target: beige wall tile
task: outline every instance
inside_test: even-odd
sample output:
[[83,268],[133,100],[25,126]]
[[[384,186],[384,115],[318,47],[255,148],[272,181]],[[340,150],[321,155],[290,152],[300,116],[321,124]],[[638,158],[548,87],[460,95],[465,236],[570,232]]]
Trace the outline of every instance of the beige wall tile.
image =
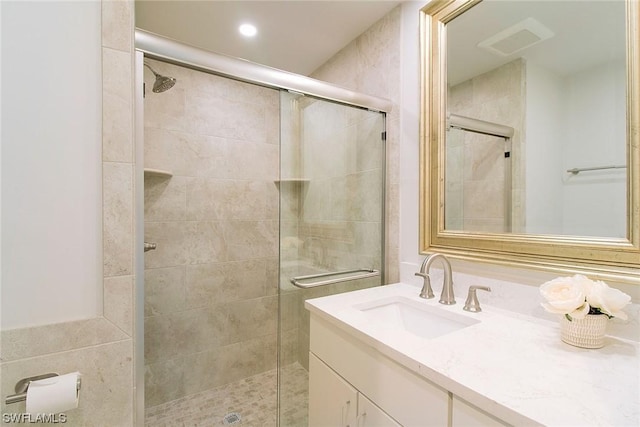
[[145,140],[144,155],[145,167],[169,170],[176,176],[188,177],[201,176],[208,176],[218,178],[229,177],[231,169],[227,157],[227,141],[222,138],[209,137],[191,134],[179,131],[149,127],[145,127]]
[[229,180],[220,180],[205,178],[194,178],[187,181],[186,197],[187,207],[187,216],[189,220],[258,220],[267,217],[267,197],[277,198],[277,194],[271,192],[267,193],[267,189],[273,186],[273,182]]
[[203,222],[148,222],[145,227],[145,241],[157,243],[157,249],[146,253],[145,262],[145,268],[159,268],[167,266],[176,266],[180,265],[219,262],[228,260],[229,245],[226,241],[226,237],[222,235],[226,232],[226,223],[211,221]]
[[225,326],[225,344],[235,343],[244,341],[250,338],[256,338],[267,335],[272,335],[276,333],[277,325],[277,296],[248,300],[238,301],[227,304],[218,308],[225,314],[225,318],[228,323]]
[[[186,364],[186,358],[182,357],[179,357],[155,363],[147,363],[145,366],[145,406],[147,408],[185,396],[185,388],[184,379],[187,368]],[[189,365],[188,369],[192,369],[193,365]]]
[[144,353],[145,365],[166,361],[173,358],[179,357],[181,353],[180,343],[183,338],[180,334],[180,332],[176,325],[176,316],[168,315],[162,315],[145,318],[144,323]]
[[186,271],[186,266],[177,266],[164,268],[148,269],[144,271],[144,282],[145,286],[144,295],[144,307],[145,317],[169,314],[174,312],[183,311],[187,308],[186,299],[185,281]]
[[297,341],[298,359],[297,361],[308,371],[309,369],[309,346],[310,348],[309,324],[301,326],[297,329],[298,333]]
[[[383,151],[384,146],[382,140],[382,123],[377,117],[373,116],[360,121],[356,125],[357,132],[355,136],[356,137],[355,156],[355,166],[352,172],[359,172],[382,167]],[[395,136],[396,134],[389,129],[389,134]],[[391,144],[390,149],[395,149],[395,144]]]
[[[280,366],[286,366],[293,363],[298,361],[298,332],[297,328],[289,330],[280,332],[281,336],[280,337],[279,354]],[[287,391],[283,390],[285,392]]]
[[132,80],[133,76],[131,55],[130,53],[103,47],[102,52],[103,82],[103,161],[126,162],[133,162],[133,123]]
[[[80,394],[79,407],[66,413],[68,417],[67,425],[74,426],[133,426],[133,394],[132,339],[122,341],[83,348],[9,362],[2,363],[2,390],[12,390],[19,379],[48,372],[56,372],[63,374],[78,371],[82,374],[82,386]],[[2,398],[2,413],[13,412],[23,413],[26,405],[22,403],[7,406]]]
[[134,1],[130,0],[102,0],[102,45],[109,48],[116,49],[130,53],[133,49],[133,31],[134,27],[133,18]]
[[264,109],[259,105],[221,98],[213,98],[197,92],[190,92],[186,102],[185,126],[189,133],[260,143],[266,143],[265,120]]
[[29,358],[86,347],[94,346],[100,344],[125,340],[129,337],[126,334],[104,318],[89,319],[35,327],[2,331],[1,339],[2,345],[2,361],[6,362]]
[[[160,93],[154,93],[151,89],[155,78],[151,71],[144,67],[144,78],[146,89],[145,93],[144,106],[145,110],[144,121],[145,128],[153,128],[184,132],[186,128],[185,102],[186,104],[185,90],[178,84],[168,91]],[[156,72],[165,75],[169,75],[164,70],[164,65],[154,65],[153,67]]]
[[228,323],[226,319],[226,313],[218,309],[199,309],[173,313],[145,318],[145,363],[155,363],[218,347],[223,341],[228,340],[227,336],[231,333],[225,329]]
[[228,252],[229,260],[237,260],[270,257],[278,256],[278,221],[226,221],[224,224],[224,239],[228,246]]
[[224,364],[222,353],[226,350],[225,346],[216,348],[201,352],[188,355],[184,357],[186,365],[190,368],[184,370],[184,382],[185,394],[191,394],[207,390],[226,383],[224,370],[228,368]]
[[144,179],[144,217],[146,221],[170,221],[185,220],[187,217],[187,183],[190,179],[179,176],[174,176],[170,178],[165,177],[148,175]]
[[125,275],[131,275],[133,267],[133,168],[131,164],[111,163],[104,163],[103,168],[103,225],[104,229],[103,240],[104,272],[105,277]]
[[104,294],[103,298],[104,312],[104,317],[106,318],[123,331],[130,337],[133,337],[133,298],[134,290],[133,288],[134,280],[133,276],[119,276],[119,277],[104,278]]
[[338,177],[331,179],[314,179],[312,183],[305,187],[302,195],[303,199],[301,215],[301,219],[305,221],[320,221],[323,219],[331,219],[335,220],[345,218],[347,208],[345,194],[345,177]]
[[465,218],[474,220],[485,219],[489,220],[504,219],[504,182],[495,180],[488,181],[484,180],[482,181],[467,181],[465,184],[465,196],[463,204],[463,209],[465,213]]
[[279,280],[279,257],[270,257],[265,259],[266,265],[266,274],[265,287],[265,296],[272,296],[278,294]]
[[186,362],[190,367],[185,373],[185,387],[187,395],[242,379],[273,368],[276,363],[276,344],[277,340],[275,335],[268,335],[238,343],[232,344],[208,351],[193,354],[186,357]]
[[267,260],[259,259],[245,261],[194,265],[186,267],[186,307],[194,308],[210,307],[227,303],[233,301],[252,299],[265,296],[269,279],[274,280],[268,276]]
[[[274,181],[278,179],[279,152],[278,146],[271,144],[267,144],[235,141],[229,140],[227,147],[227,161],[232,168],[227,168],[229,173],[228,178],[235,179],[263,180],[268,181]],[[211,177],[211,172],[216,172],[212,171],[207,175]]]
[[197,222],[189,223],[188,236],[188,263],[193,264],[208,263],[224,261],[231,258],[230,254],[232,245],[226,235],[226,223],[208,221],[206,222]]
[[186,264],[188,259],[188,238],[187,236],[190,225],[184,222],[145,222],[144,241],[156,243],[157,247],[155,250],[145,253],[145,269],[152,269],[177,266]]
[[301,303],[300,294],[296,291],[285,291],[283,290],[280,297],[280,302],[279,327],[280,331],[289,331],[298,327],[298,320],[300,316],[300,310],[305,310]]

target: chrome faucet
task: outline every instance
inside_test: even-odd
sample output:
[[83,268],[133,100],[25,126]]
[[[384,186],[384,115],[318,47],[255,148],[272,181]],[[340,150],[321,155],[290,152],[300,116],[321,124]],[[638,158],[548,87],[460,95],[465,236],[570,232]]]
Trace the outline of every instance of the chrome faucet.
[[482,310],[480,306],[479,300],[478,300],[476,291],[481,290],[491,292],[491,288],[484,286],[470,286],[468,291],[468,295],[463,310],[473,312],[481,312]]
[[421,298],[429,299],[434,297],[430,282],[429,272],[430,268],[434,261],[440,259],[444,267],[444,278],[441,296],[439,302],[446,305],[452,305],[456,303],[453,288],[452,272],[450,263],[446,257],[443,254],[435,253],[425,258],[420,268],[419,272],[414,274],[417,276],[423,277],[424,281],[423,287],[420,294]]

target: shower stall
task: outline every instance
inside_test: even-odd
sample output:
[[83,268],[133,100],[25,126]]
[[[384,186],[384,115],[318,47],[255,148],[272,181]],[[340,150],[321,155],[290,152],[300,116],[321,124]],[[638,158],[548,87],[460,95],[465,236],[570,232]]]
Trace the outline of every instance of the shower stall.
[[[383,284],[384,249],[385,113],[390,106],[386,100],[365,96],[312,79],[213,54],[137,30],[136,34],[138,91],[137,160],[139,224],[137,270],[136,299],[136,412],[138,425],[223,424],[306,426],[309,319],[303,302],[310,298]],[[159,89],[143,91],[144,83]]]

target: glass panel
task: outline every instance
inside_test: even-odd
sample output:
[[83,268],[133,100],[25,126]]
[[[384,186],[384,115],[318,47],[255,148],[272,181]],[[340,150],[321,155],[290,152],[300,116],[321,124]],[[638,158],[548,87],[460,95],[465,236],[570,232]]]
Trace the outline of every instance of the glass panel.
[[446,144],[445,201],[445,230],[452,231],[483,232],[503,233],[510,231],[513,216],[518,214],[512,209],[511,164],[512,153],[509,148],[509,139],[472,132],[464,129],[450,128],[447,133]]
[[147,243],[156,243],[156,248],[145,253],[144,343],[146,425],[219,425],[239,420],[245,425],[273,426],[276,421],[277,336],[278,196],[275,182],[279,174],[278,117],[279,91],[146,58],[144,62],[160,74],[178,79],[175,86],[159,94],[150,89],[156,76],[145,66],[146,81],[144,151],[144,236]]
[[[383,256],[384,144],[382,137],[384,130],[384,114],[282,91],[281,100],[280,241],[279,333],[279,426],[300,426],[307,425],[309,328],[309,315],[303,305],[307,299],[380,285],[382,281]],[[300,288],[291,283],[293,278],[308,288]],[[365,275],[370,277],[352,279]]]

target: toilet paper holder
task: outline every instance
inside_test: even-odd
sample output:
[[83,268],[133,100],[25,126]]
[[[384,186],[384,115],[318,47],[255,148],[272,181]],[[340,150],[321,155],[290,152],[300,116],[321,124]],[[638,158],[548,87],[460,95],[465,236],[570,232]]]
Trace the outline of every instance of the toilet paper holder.
[[[17,382],[15,388],[15,394],[7,396],[5,402],[7,405],[17,403],[22,401],[26,401],[27,395],[27,391],[31,382],[44,379],[55,377],[60,375],[57,373],[48,373],[40,375],[24,378]],[[78,378],[77,383],[77,391],[79,391],[81,387],[81,380],[82,379]]]

